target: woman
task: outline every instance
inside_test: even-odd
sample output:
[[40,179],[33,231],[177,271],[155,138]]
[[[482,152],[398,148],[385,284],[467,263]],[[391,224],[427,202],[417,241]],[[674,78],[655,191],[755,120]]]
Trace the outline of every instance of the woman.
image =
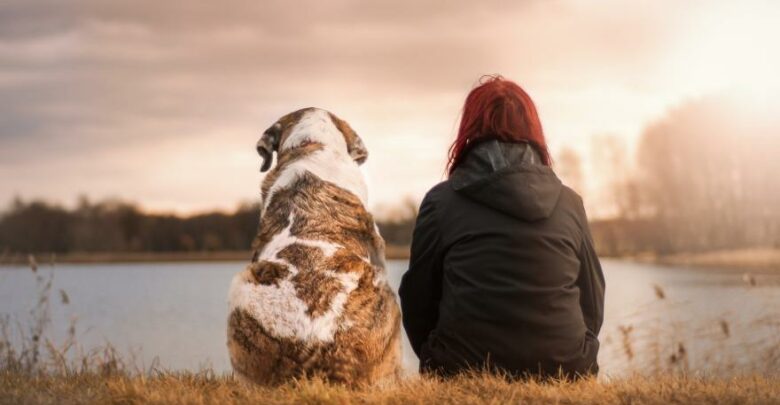
[[422,202],[413,235],[409,270],[404,275],[400,289],[404,325],[413,349],[420,359],[421,372],[449,376],[465,370],[486,368],[520,377],[532,375],[574,377],[597,373],[598,334],[603,321],[604,279],[594,248],[581,198],[556,177],[536,109],[531,99],[517,84],[497,76],[488,79],[471,91],[466,100],[457,138],[450,148],[447,179],[429,191]]

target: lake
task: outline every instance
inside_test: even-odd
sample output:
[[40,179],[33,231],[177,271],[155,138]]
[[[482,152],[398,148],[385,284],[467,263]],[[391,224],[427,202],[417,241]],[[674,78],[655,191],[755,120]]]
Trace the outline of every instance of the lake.
[[[634,263],[614,260],[602,260],[607,287],[604,327],[601,334],[602,346],[599,359],[603,375],[613,375],[652,368],[679,367],[697,370],[752,369],[778,353],[780,345],[780,274],[760,274],[747,277],[740,271],[708,270]],[[132,355],[141,366],[150,364],[156,356],[164,368],[194,370],[210,367],[219,372],[228,371],[230,367],[225,345],[226,297],[230,280],[245,264],[238,262],[195,262],[189,263],[93,264],[40,265],[39,274],[53,273],[51,336],[56,340],[64,337],[71,319],[77,319],[78,342],[87,350],[109,342],[125,355]],[[0,267],[0,313],[25,326],[38,297],[35,276],[27,267]],[[406,261],[389,261],[388,277],[396,290],[406,266]],[[405,340],[404,367],[411,371],[416,370],[417,360]],[[70,297],[67,306],[61,302],[60,288]],[[765,366],[773,371],[776,363]]]

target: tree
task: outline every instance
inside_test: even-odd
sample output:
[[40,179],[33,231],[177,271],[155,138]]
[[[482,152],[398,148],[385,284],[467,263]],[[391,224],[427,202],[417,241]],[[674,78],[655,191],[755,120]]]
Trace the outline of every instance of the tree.
[[578,153],[574,150],[567,147],[563,147],[555,161],[556,171],[562,181],[581,195],[584,195],[584,182],[581,159]]

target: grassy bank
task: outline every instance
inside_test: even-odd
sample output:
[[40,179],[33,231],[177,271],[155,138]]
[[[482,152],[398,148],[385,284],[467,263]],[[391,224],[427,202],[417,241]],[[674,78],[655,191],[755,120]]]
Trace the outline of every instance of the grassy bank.
[[594,404],[780,404],[780,378],[749,376],[721,380],[670,376],[628,378],[604,382],[593,380],[545,383],[531,382],[508,382],[500,378],[481,375],[442,381],[420,378],[409,378],[398,383],[376,388],[352,389],[329,385],[317,380],[295,382],[275,388],[246,387],[231,377],[218,377],[209,373],[193,374],[176,374],[164,373],[153,377],[91,374],[29,376],[0,371],[0,403],[14,404],[31,403],[55,404],[68,403],[129,403],[200,404],[210,403],[335,404],[368,403],[405,404],[523,403]]

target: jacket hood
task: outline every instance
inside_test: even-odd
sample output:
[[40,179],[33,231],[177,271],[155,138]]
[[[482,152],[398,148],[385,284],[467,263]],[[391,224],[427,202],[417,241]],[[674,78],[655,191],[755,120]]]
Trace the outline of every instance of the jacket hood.
[[449,178],[454,191],[482,204],[522,220],[531,221],[548,218],[556,206],[561,192],[562,184],[550,167],[543,165],[539,155],[532,146],[526,143],[512,143],[495,140],[488,140],[475,145],[468,153]]

